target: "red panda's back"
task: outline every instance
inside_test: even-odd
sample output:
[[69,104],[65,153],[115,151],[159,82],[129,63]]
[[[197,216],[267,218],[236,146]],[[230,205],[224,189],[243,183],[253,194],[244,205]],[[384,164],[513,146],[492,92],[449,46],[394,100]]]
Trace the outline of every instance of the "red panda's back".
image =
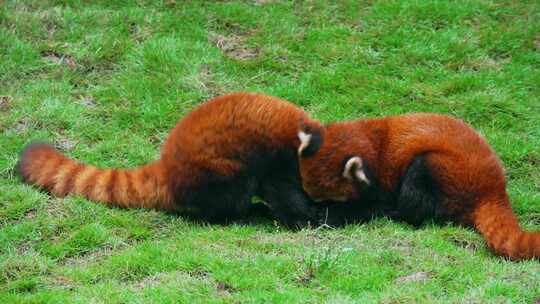
[[[432,172],[441,183],[450,187],[448,191],[482,191],[495,185],[504,187],[504,175],[498,158],[485,139],[471,127],[462,121],[453,117],[437,114],[419,113],[413,114],[388,117],[388,145],[385,152],[387,165],[392,167],[390,171],[401,175],[414,156],[425,153],[431,166]],[[393,176],[392,180],[398,180],[397,176]]]
[[185,116],[175,127],[171,132],[162,150],[162,157],[174,161],[180,158],[203,162],[209,159],[234,158],[266,149],[277,149],[285,147],[297,141],[296,134],[301,121],[309,119],[305,112],[292,104],[274,97],[259,94],[247,93],[235,93],[213,99],[204,103]]

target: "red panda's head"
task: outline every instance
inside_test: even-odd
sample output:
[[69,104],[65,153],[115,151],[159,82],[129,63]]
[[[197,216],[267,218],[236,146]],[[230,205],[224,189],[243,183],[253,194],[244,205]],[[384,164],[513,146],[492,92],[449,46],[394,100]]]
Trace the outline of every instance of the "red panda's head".
[[307,194],[315,201],[348,201],[357,199],[358,196],[355,185],[358,183],[370,183],[363,170],[363,159],[358,155],[351,154],[351,150],[354,151],[354,145],[351,146],[350,137],[340,133],[338,128],[326,127],[322,129],[314,131],[301,131],[297,134],[300,140],[300,145],[298,149],[299,165],[303,187]]

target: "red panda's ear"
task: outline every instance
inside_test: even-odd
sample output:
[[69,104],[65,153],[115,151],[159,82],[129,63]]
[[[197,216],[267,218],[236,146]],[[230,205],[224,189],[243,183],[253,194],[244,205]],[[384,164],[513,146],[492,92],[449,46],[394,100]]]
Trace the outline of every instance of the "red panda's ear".
[[354,156],[349,159],[346,163],[342,174],[345,178],[352,181],[363,182],[367,184],[371,184],[365,173],[363,167],[363,163],[362,158],[358,156]]
[[322,143],[322,139],[321,135],[319,131],[309,132],[302,130],[298,132],[298,137],[300,141],[300,144],[298,148],[298,155],[302,157],[306,157],[313,156],[319,149]]
[[300,155],[301,156],[304,150],[309,146],[311,139],[312,135],[304,132],[305,131],[299,131],[298,133],[298,137],[300,141],[300,145],[298,149],[298,155]]

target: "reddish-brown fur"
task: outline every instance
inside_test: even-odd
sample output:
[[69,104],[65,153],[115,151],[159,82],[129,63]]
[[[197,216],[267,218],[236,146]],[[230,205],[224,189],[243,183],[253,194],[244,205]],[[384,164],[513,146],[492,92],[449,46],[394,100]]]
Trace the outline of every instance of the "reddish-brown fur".
[[68,158],[48,144],[42,143],[35,143],[28,146],[22,154],[19,169],[26,182],[42,187],[57,196],[61,197],[71,194],[81,195],[89,199],[113,204],[122,207],[143,207],[173,210],[170,194],[167,190],[166,169],[160,160],[148,165],[133,169],[101,169],[90,165],[86,165]]
[[[160,159],[147,165],[132,169],[101,169],[72,160],[66,157],[48,144],[31,144],[23,151],[18,169],[25,181],[43,188],[58,196],[77,194],[92,200],[122,207],[143,207],[179,211],[193,206],[184,206],[184,198],[191,197],[196,190],[202,193],[213,190],[216,182],[231,179],[238,175],[250,172],[253,160],[265,160],[281,150],[290,150],[294,155],[298,145],[297,132],[300,125],[319,127],[318,123],[310,119],[304,111],[294,105],[276,98],[259,94],[237,93],[216,98],[202,104],[179,121],[168,137],[162,148]],[[219,203],[220,196],[215,201]]]
[[485,140],[469,126],[460,120],[444,115],[419,113],[376,119],[361,120],[331,124],[321,131],[323,142],[319,150],[313,157],[300,157],[300,166],[303,185],[307,193],[314,199],[318,200],[344,198],[351,200],[359,199],[352,182],[342,176],[344,159],[353,156],[360,156],[367,164],[382,187],[392,193],[397,193],[400,182],[413,158],[420,155],[425,155],[426,165],[442,194],[441,208],[449,218],[462,225],[474,227],[482,233],[493,253],[514,259],[540,258],[540,232],[524,232],[520,227],[511,207],[507,193],[504,172],[499,159]]

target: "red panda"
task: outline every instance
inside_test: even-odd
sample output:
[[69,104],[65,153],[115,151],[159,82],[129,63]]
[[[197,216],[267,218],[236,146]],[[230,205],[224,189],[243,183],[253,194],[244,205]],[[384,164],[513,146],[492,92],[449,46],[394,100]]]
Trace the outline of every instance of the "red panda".
[[238,93],[215,98],[202,104],[182,118],[170,133],[162,147],[160,160],[132,169],[101,169],[69,159],[50,145],[41,143],[30,144],[23,150],[17,168],[24,181],[42,188],[57,196],[63,197],[69,194],[81,195],[89,199],[120,207],[137,207],[161,209],[183,213],[210,221],[218,222],[243,216],[253,205],[251,201],[254,194],[263,198],[277,218],[290,226],[303,226],[315,216],[310,201],[303,191],[299,180],[297,150],[300,144],[297,135],[300,126],[309,129],[316,134],[320,124],[301,109],[288,102],[273,97],[257,94]]
[[447,116],[436,114],[419,113],[407,115],[392,116],[385,118],[360,120],[331,124],[321,129],[317,144],[321,146],[315,154],[303,155],[303,149],[310,146],[310,131],[300,132],[299,137],[302,142],[299,151],[299,163],[303,188],[313,200],[349,201],[349,204],[335,203],[337,216],[350,213],[344,205],[360,205],[367,203],[362,196],[366,188],[378,187],[390,196],[380,204],[392,203],[392,208],[399,218],[417,226],[427,219],[449,220],[461,225],[476,228],[485,238],[489,247],[494,253],[514,260],[540,258],[540,232],[524,232],[520,227],[511,207],[507,192],[503,168],[500,161],[488,143],[472,128],[460,120]]

